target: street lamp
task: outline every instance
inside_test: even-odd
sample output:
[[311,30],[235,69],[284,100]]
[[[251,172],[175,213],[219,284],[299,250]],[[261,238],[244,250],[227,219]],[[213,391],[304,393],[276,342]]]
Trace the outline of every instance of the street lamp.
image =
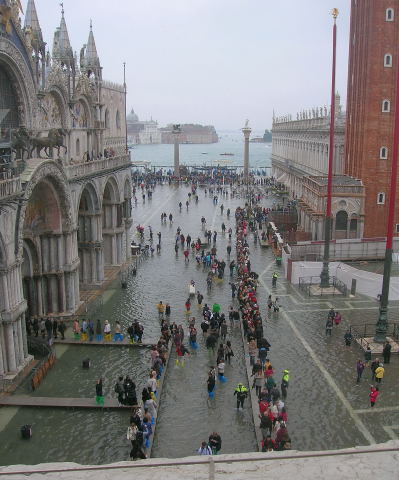
[[336,60],[336,40],[337,32],[336,19],[339,12],[337,8],[332,9],[332,15],[334,20],[333,29],[333,47],[332,70],[331,95],[330,121],[329,144],[328,176],[327,189],[327,197],[325,221],[323,266],[320,278],[320,287],[325,288],[329,287],[329,267],[330,247],[330,243],[332,219],[331,207],[332,193],[333,162],[334,146],[335,109],[335,82]]
[[378,320],[376,326],[376,331],[374,339],[375,342],[382,343],[386,341],[386,335],[388,327],[388,304],[390,281],[392,263],[393,243],[393,239],[395,212],[395,206],[397,191],[397,185],[399,142],[399,65],[397,65],[396,80],[396,88],[395,111],[393,142],[393,150],[391,170],[391,176],[388,213],[386,247],[384,265],[383,281]]

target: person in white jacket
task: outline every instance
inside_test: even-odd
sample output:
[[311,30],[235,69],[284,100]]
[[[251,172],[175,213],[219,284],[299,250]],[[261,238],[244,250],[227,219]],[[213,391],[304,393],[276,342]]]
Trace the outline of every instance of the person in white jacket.
[[197,453],[200,455],[212,455],[212,450],[210,446],[209,446],[205,441],[201,443],[201,447],[197,450]]

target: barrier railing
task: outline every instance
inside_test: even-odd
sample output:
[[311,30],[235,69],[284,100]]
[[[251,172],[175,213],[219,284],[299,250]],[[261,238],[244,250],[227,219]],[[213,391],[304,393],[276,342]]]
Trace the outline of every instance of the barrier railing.
[[20,177],[18,176],[19,177],[8,178],[4,178],[4,179],[0,177],[0,198],[4,198],[18,194],[21,190],[21,186]]
[[[304,292],[309,296],[311,296],[311,287],[315,285],[319,286],[320,289],[318,294],[321,296],[324,295],[341,295],[348,296],[348,289],[345,283],[344,283],[335,276],[329,277],[329,286],[325,288],[320,287],[320,276],[312,276],[308,277],[299,277],[299,289]],[[333,288],[331,291],[331,286]]]

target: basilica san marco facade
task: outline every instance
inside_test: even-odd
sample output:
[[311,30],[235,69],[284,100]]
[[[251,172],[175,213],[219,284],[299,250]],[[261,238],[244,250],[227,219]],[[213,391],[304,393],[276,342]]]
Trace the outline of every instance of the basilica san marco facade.
[[52,47],[48,49],[43,38],[34,0],[29,0],[25,6],[18,0],[0,0],[0,378],[13,378],[29,361],[26,327],[26,320],[45,317],[69,319],[77,311],[82,290],[96,288],[103,283],[105,268],[125,263],[130,256],[131,198],[132,190],[129,158],[125,141],[125,90],[123,86],[104,81],[92,27],[88,25],[88,42],[76,53],[70,42],[64,10],[55,32]]

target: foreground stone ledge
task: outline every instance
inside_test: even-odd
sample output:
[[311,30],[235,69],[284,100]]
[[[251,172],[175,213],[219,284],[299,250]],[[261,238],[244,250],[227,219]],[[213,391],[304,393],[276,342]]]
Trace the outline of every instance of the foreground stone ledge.
[[[286,452],[229,454],[210,457],[195,456],[178,459],[166,459],[156,458],[134,462],[121,462],[107,465],[85,466],[74,463],[49,463],[32,466],[18,465],[0,468],[0,478],[25,479],[28,474],[32,480],[51,479],[73,480],[77,478],[90,480],[103,479],[121,480],[136,478],[152,480],[156,478],[160,480],[203,480],[207,479],[252,480],[285,478],[306,479],[349,480],[356,478],[385,480],[398,478],[399,456],[399,440],[394,440],[381,444],[346,449],[315,452],[302,452],[294,451]],[[215,473],[212,477],[213,467]]]

